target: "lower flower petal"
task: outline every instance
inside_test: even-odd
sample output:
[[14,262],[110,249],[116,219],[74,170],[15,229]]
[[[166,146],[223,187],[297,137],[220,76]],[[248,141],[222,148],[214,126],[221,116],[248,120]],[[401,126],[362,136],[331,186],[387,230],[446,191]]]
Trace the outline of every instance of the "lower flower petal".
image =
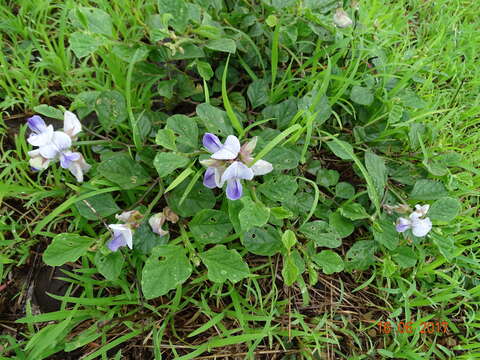
[[270,163],[264,160],[258,160],[251,168],[255,176],[268,174],[269,173],[273,170],[273,165]]
[[432,223],[430,219],[428,218],[424,218],[426,219],[420,219],[412,223],[412,232],[414,236],[419,237],[423,237],[427,235],[430,231],[432,228]]
[[397,221],[396,227],[396,231],[402,233],[409,229],[411,226],[411,221],[408,219],[403,218],[399,218]]
[[227,182],[226,194],[228,199],[233,200],[237,200],[241,198],[243,191],[242,185],[239,179],[232,179]]
[[107,243],[107,246],[110,250],[115,252],[116,251],[121,247],[126,246],[126,243],[122,235],[118,234],[115,234],[111,240]]
[[208,188],[212,189],[217,187],[217,186],[215,178],[215,168],[210,167],[208,168],[207,168],[204,175],[203,184]]
[[81,155],[80,153],[76,152],[67,151],[60,154],[60,164],[62,168],[68,169],[71,165],[74,162],[80,159]]

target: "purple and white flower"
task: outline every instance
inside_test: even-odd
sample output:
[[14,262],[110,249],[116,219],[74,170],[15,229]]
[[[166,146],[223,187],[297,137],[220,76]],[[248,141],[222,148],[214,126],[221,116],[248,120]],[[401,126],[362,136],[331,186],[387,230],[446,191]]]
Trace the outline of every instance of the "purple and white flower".
[[80,153],[71,151],[72,141],[76,139],[77,134],[81,131],[81,123],[75,114],[67,110],[64,115],[64,127],[63,131],[55,131],[52,125],[47,126],[44,120],[40,116],[35,115],[28,119],[27,124],[32,132],[27,141],[32,145],[39,148],[29,152],[30,160],[30,166],[35,170],[45,170],[51,162],[59,159],[61,167],[69,170],[75,177],[78,182],[83,182],[83,176],[90,168]]
[[414,236],[419,237],[423,237],[427,235],[431,231],[432,227],[432,223],[430,219],[426,216],[429,209],[429,205],[425,205],[421,206],[417,204],[415,207],[416,210],[411,213],[408,218],[399,217],[397,221],[396,226],[396,231],[402,233],[410,229],[411,229]]
[[257,140],[256,137],[241,146],[238,138],[233,135],[229,135],[223,144],[216,135],[210,133],[206,133],[203,138],[203,145],[212,154],[209,159],[201,161],[202,165],[207,167],[203,182],[206,187],[211,188],[222,188],[225,183],[227,183],[226,194],[228,199],[235,200],[241,198],[243,191],[241,180],[252,180],[254,176],[265,175],[273,170],[272,164],[263,160],[258,160],[255,164],[251,165],[253,161],[252,154],[255,148]]
[[107,246],[110,250],[115,252],[121,247],[128,246],[131,250],[133,247],[133,234],[132,230],[128,225],[124,224],[111,224],[107,226],[112,230],[113,234],[112,239],[108,242]]

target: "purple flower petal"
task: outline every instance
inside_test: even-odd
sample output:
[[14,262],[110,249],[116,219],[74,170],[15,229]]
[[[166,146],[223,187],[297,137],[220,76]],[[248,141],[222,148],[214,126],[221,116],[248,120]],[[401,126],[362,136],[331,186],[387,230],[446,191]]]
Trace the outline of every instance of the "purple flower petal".
[[119,248],[127,245],[122,235],[117,233],[113,237],[108,243],[107,246],[110,250],[114,252],[118,250]]
[[62,168],[68,169],[71,165],[72,162],[79,160],[81,156],[80,153],[76,152],[67,151],[60,154],[60,164]]
[[45,122],[40,116],[36,115],[34,115],[27,120],[27,124],[28,126],[34,133],[39,134],[43,132],[47,129],[47,126]]
[[236,180],[229,180],[227,183],[226,194],[228,199],[233,200],[237,200],[241,198],[243,190],[242,185],[239,179],[234,179]]
[[208,188],[212,189],[217,187],[217,185],[215,179],[215,169],[211,167],[210,167],[208,168],[207,168],[204,175],[203,184]]
[[214,153],[219,150],[222,146],[222,144],[217,136],[213,134],[209,133],[205,133],[202,140],[203,144],[204,147],[208,149],[211,153]]
[[398,218],[396,226],[396,231],[402,233],[411,228],[411,221],[408,219],[402,218]]

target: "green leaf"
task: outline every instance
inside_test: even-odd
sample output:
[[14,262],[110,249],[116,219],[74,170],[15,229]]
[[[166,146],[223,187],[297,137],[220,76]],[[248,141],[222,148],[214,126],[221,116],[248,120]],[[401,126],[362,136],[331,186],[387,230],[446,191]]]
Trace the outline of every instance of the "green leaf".
[[243,209],[239,213],[239,220],[241,225],[242,231],[247,231],[254,227],[260,227],[266,224],[270,216],[270,209],[261,203],[256,202],[252,201],[250,197],[243,197],[241,200],[244,205]]
[[172,173],[177,169],[186,167],[189,163],[189,159],[182,155],[174,153],[166,152],[159,152],[155,157],[153,164],[159,175],[162,178]]
[[182,34],[185,32],[189,19],[188,8],[186,2],[183,0],[158,0],[158,12],[162,15],[167,14],[167,13],[172,15],[169,22],[176,31],[177,33]]
[[276,175],[268,177],[265,182],[258,187],[258,191],[265,195],[269,200],[275,201],[282,202],[290,198],[294,195],[298,188],[297,179],[293,176],[285,175]]
[[128,63],[132,62],[140,62],[146,60],[149,54],[149,48],[144,45],[134,44],[136,45],[117,44],[112,47],[111,51],[118,57],[122,60]]
[[177,82],[178,81],[174,79],[172,80],[165,80],[158,82],[157,89],[159,95],[167,98],[169,99],[173,98],[174,88]]
[[324,221],[320,220],[315,220],[315,221],[304,223],[299,229],[300,232],[309,239],[314,240],[317,246],[332,248],[339,247],[342,243],[341,239],[337,232],[329,226],[329,224]]
[[81,236],[76,234],[63,233],[55,236],[52,241],[43,254],[43,261],[50,266],[59,266],[64,264],[67,262],[74,262],[81,256],[85,254],[95,241],[93,238]]
[[339,213],[341,212],[337,210],[329,215],[329,223],[332,229],[333,229],[338,233],[341,238],[343,238],[347,237],[352,234],[355,228],[354,223],[350,220],[344,217]]
[[295,261],[293,257],[291,256],[288,256],[284,257],[284,262],[282,270],[282,276],[284,280],[284,282],[287,286],[291,286],[297,279],[300,273]]
[[63,121],[64,119],[64,113],[60,110],[54,107],[44,104],[40,104],[42,105],[35,106],[34,109],[35,112],[48,117],[58,119]]
[[348,251],[346,255],[348,261],[346,267],[349,271],[354,270],[366,270],[367,268],[375,263],[374,253],[376,249],[375,241],[371,240],[359,240],[361,241],[356,241]]
[[232,230],[232,226],[226,213],[222,211],[210,209],[204,209],[197,213],[189,223],[189,227],[196,240],[203,244],[218,243],[223,241],[229,235]]
[[294,232],[290,230],[287,230],[283,233],[282,238],[282,242],[287,250],[290,251],[291,248],[297,243],[297,239],[295,234]]
[[133,249],[143,254],[150,254],[153,248],[159,245],[166,245],[169,239],[169,235],[160,236],[152,231],[148,221],[144,221],[135,231],[133,235]]
[[176,137],[174,132],[170,129],[159,129],[156,135],[155,143],[169,150],[176,151],[177,151],[176,143]]
[[207,103],[204,103],[197,106],[196,111],[198,115],[202,121],[209,132],[220,135],[224,137],[232,134],[233,130],[230,124],[230,121],[227,116],[226,112],[219,109]]
[[240,255],[236,250],[229,250],[223,245],[218,245],[200,255],[201,258],[208,270],[208,279],[214,282],[223,283],[229,280],[233,283],[235,283],[249,276],[250,274],[249,268]]
[[211,79],[213,77],[214,73],[212,69],[210,64],[208,62],[197,60],[195,62],[199,75],[207,81]]
[[384,218],[380,220],[377,224],[373,226],[373,234],[376,241],[390,250],[393,250],[397,248],[399,241],[399,236],[397,231],[393,222],[388,219],[389,218],[384,217]]
[[75,32],[70,35],[69,42],[71,50],[73,51],[76,57],[81,58],[88,56],[95,52],[98,48],[104,44],[104,40],[98,38],[89,34],[81,32]]
[[396,249],[392,257],[394,260],[400,267],[405,268],[416,266],[415,265],[417,261],[417,258],[414,251],[410,247],[406,246],[401,246]]
[[271,213],[275,218],[280,220],[293,217],[293,213],[283,207],[274,207],[270,209]]
[[234,40],[226,38],[222,38],[224,39],[213,39],[208,41],[205,45],[208,48],[212,50],[217,51],[223,52],[232,53],[232,54],[236,52],[236,45]]
[[335,190],[335,196],[343,199],[348,199],[352,198],[355,194],[355,188],[350,184],[346,182],[341,182],[336,185]]
[[434,202],[430,208],[428,212],[428,216],[431,220],[445,222],[449,222],[455,219],[458,215],[461,209],[461,203],[457,199],[449,197],[444,197]]
[[83,25],[83,27],[94,33],[110,36],[112,36],[113,30],[112,20],[110,15],[106,12],[100,9],[93,7],[81,7],[77,9],[77,18],[73,19],[74,23],[74,26]]
[[448,195],[448,194],[443,184],[440,182],[432,180],[422,180],[417,180],[410,195],[411,199],[422,200],[434,200],[439,199]]
[[264,227],[260,228],[254,228],[244,233],[244,234],[241,238],[242,243],[248,251],[256,255],[269,256],[273,255],[279,252],[283,248],[283,244],[281,238],[276,229],[269,225],[265,225]]
[[183,246],[167,245],[162,245],[154,248],[150,257],[146,260],[145,265],[142,271],[142,278],[141,283],[143,293],[146,299],[152,299],[164,295],[184,282],[189,278],[192,272],[192,267],[186,255],[186,250]]
[[330,250],[324,250],[319,253],[314,255],[312,259],[319,267],[321,267],[323,272],[327,275],[329,275],[343,271],[344,267],[344,263],[342,258],[336,253]]
[[249,86],[247,90],[247,95],[253,109],[268,102],[269,88],[269,82],[265,79],[257,79],[252,82]]
[[350,94],[350,99],[356,103],[362,105],[368,106],[372,104],[374,100],[374,97],[371,91],[367,88],[359,86],[353,86],[353,87]]
[[167,119],[167,124],[165,128],[173,131],[177,137],[176,142],[179,151],[187,153],[198,149],[198,128],[195,120],[191,118],[181,114],[177,114],[172,116]]
[[369,149],[365,154],[365,164],[366,168],[370,175],[374,184],[376,190],[380,198],[384,197],[383,196],[387,180],[387,169],[385,165],[385,161],[379,156],[375,154]]
[[320,185],[329,188],[327,187],[334,186],[338,182],[340,175],[338,171],[325,169],[322,168],[317,171],[316,183]]
[[298,109],[297,102],[296,98],[290,98],[280,103],[275,105],[270,105],[264,108],[262,111],[263,118],[266,119],[272,118],[276,120],[277,126],[278,129],[282,129],[288,126],[290,122],[297,113]]
[[132,189],[146,183],[151,179],[146,170],[139,164],[133,160],[125,153],[115,153],[99,165],[97,169],[100,174],[109,180],[119,185],[123,189]]
[[336,139],[338,140],[334,141],[330,141],[326,142],[327,145],[332,152],[338,157],[344,160],[351,160],[353,159],[351,153],[354,153],[352,146],[348,143],[344,141]]
[[348,203],[339,208],[340,213],[345,217],[351,220],[357,220],[369,218],[370,216],[363,207],[363,206],[358,203]]
[[104,91],[100,93],[96,101],[95,109],[102,127],[106,130],[110,130],[112,127],[117,126],[122,123],[126,120],[128,115],[126,106],[126,102],[124,96],[118,91],[113,90],[111,91]]
[[185,181],[177,187],[171,192],[167,194],[167,201],[169,206],[174,212],[183,217],[187,217],[196,215],[200,211],[204,209],[209,209],[213,208],[216,202],[213,192],[202,184],[197,182],[193,187],[181,205],[179,203],[188,185]]
[[273,165],[274,170],[279,171],[293,169],[297,168],[300,160],[300,152],[297,151],[291,148],[283,147],[276,147],[271,150],[269,154],[264,157],[264,160],[271,162]]
[[450,262],[454,259],[458,250],[456,246],[455,245],[455,241],[453,237],[447,236],[441,236],[434,233],[432,233],[431,236],[433,240],[433,242],[437,247],[441,254]]
[[[106,193],[94,196],[82,201],[76,202],[75,205],[81,216],[89,220],[99,220],[100,218],[104,218],[116,213],[121,210],[116,203],[111,194]],[[91,211],[93,207],[95,211]]]
[[103,275],[106,279],[111,281],[115,280],[120,276],[122,268],[124,261],[124,257],[122,253],[118,251],[119,252],[112,252],[107,255],[103,254],[98,250],[94,258],[94,262],[97,268],[101,275]]

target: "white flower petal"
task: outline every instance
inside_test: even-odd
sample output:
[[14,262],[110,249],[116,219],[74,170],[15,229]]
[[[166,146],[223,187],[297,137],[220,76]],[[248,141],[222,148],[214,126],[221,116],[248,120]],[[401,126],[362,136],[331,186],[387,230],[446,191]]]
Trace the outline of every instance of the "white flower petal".
[[133,248],[133,235],[132,231],[127,225],[123,224],[112,224],[108,225],[110,229],[112,229],[114,233],[114,236],[118,234],[119,235],[123,238],[128,247],[131,249]]
[[251,168],[248,167],[244,164],[238,161],[235,161],[227,168],[223,174],[221,179],[223,183],[229,180],[240,179],[250,180],[253,179],[254,174]]
[[53,126],[51,125],[50,125],[46,127],[45,131],[42,132],[37,134],[33,133],[28,137],[27,142],[34,146],[38,146],[39,147],[44,146],[50,143],[52,139],[54,132]]
[[69,136],[72,138],[76,136],[79,132],[81,132],[82,128],[81,124],[77,116],[73,113],[67,110],[64,114],[64,132]]
[[219,160],[232,160],[236,158],[237,157],[240,150],[240,143],[237,137],[233,135],[229,135],[226,140],[222,147],[211,156],[211,158]]
[[426,216],[428,212],[430,206],[427,204],[422,206],[418,204],[416,205],[415,206],[415,212],[419,214],[420,216],[421,217]]
[[269,173],[273,170],[273,165],[270,163],[266,161],[262,160],[258,160],[254,165],[250,167],[252,170],[255,176],[268,174]]
[[423,237],[427,235],[430,231],[432,228],[432,223],[430,219],[428,218],[424,218],[426,219],[417,219],[413,221],[412,222],[412,233],[417,237]]

